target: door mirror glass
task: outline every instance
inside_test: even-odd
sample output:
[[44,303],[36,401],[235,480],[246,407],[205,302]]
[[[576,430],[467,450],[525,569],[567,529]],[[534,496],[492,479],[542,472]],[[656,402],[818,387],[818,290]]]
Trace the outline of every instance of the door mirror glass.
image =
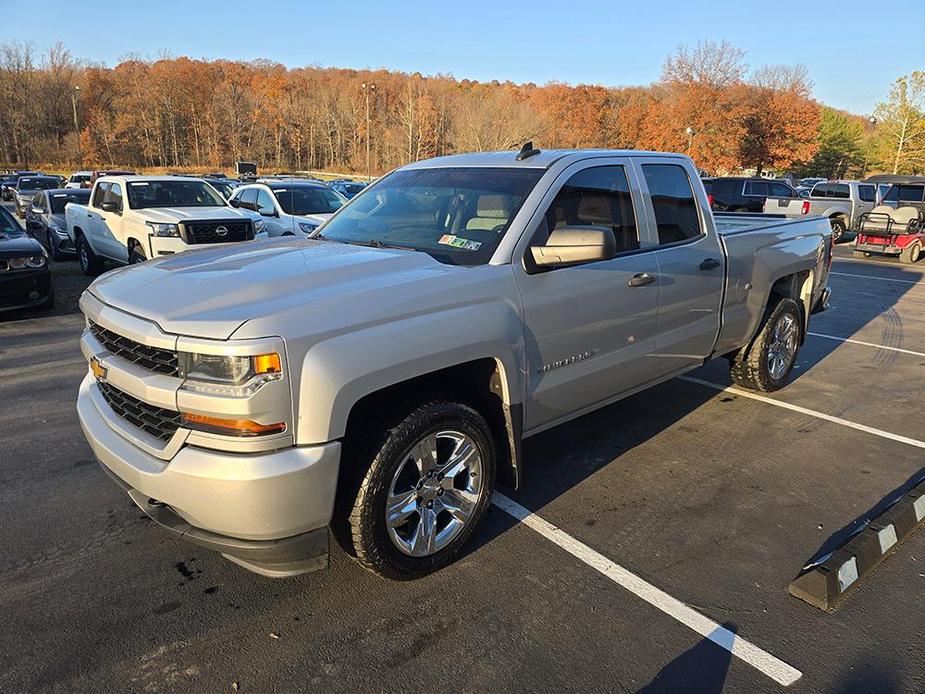
[[616,244],[613,232],[609,228],[590,226],[566,226],[552,231],[544,245],[532,246],[530,250],[534,263],[539,267],[548,268],[561,267],[612,259],[616,252]]
[[103,211],[108,212],[118,212],[118,206],[116,202],[112,201],[103,201],[100,206]]

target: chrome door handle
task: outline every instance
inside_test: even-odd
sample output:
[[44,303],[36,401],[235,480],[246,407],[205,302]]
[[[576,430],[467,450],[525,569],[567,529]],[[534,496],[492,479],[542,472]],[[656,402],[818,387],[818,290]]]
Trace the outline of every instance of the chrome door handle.
[[640,287],[652,284],[656,281],[656,277],[648,273],[639,273],[630,278],[627,283],[627,287]]

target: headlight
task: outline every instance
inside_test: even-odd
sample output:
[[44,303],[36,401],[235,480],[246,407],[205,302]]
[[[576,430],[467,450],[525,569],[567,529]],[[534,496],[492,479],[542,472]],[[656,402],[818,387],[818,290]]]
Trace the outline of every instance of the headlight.
[[186,379],[182,388],[199,392],[240,397],[246,397],[252,394],[266,383],[282,377],[280,354],[273,353],[250,356],[231,356],[180,352],[179,357],[179,375]]
[[38,269],[44,267],[46,263],[46,258],[42,255],[29,257],[28,259],[27,266],[30,268]]
[[11,258],[0,262],[0,269],[7,270],[20,270],[28,268],[37,269],[44,267],[47,261],[43,255],[28,257],[21,257]]
[[53,232],[62,237],[67,237],[67,230],[65,227],[53,224],[49,228]]
[[319,224],[308,222],[299,222],[299,226],[302,231],[306,233],[310,233],[315,231],[318,228]]
[[145,222],[151,229],[153,234],[160,237],[179,237],[179,228],[177,224],[169,224],[150,222]]
[[262,220],[255,220],[254,223],[254,229],[255,233],[259,233],[263,230],[265,226],[265,222]]

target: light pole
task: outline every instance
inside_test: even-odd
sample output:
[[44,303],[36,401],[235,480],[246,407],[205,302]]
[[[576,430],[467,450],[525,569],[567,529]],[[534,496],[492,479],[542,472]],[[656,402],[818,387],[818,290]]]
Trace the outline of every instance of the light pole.
[[366,158],[367,180],[371,182],[370,149],[370,91],[375,91],[377,85],[370,83],[362,83],[361,86],[365,93],[366,125]]
[[689,125],[685,130],[688,137],[688,142],[687,153],[689,157],[692,146],[692,142],[694,134],[694,131]]
[[77,110],[77,97],[80,89],[80,85],[75,85],[71,95],[73,114],[73,118],[75,134],[77,138],[77,142],[79,165],[82,166],[82,151],[80,141],[80,133]]
[[[866,177],[868,169],[869,158],[871,145],[871,141],[870,136],[864,147],[865,155],[863,171],[862,175]],[[868,120],[871,132],[875,127],[878,119],[874,116],[870,116]]]

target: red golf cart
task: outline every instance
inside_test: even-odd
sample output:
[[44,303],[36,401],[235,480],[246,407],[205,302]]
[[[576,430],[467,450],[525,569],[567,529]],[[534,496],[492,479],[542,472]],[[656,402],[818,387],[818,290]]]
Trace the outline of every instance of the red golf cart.
[[915,263],[922,257],[925,244],[925,176],[893,176],[884,175],[869,177],[865,182],[890,185],[879,205],[869,212],[862,214],[858,223],[858,232],[853,252],[857,256],[869,257],[873,255],[898,256],[901,262],[907,264]]

